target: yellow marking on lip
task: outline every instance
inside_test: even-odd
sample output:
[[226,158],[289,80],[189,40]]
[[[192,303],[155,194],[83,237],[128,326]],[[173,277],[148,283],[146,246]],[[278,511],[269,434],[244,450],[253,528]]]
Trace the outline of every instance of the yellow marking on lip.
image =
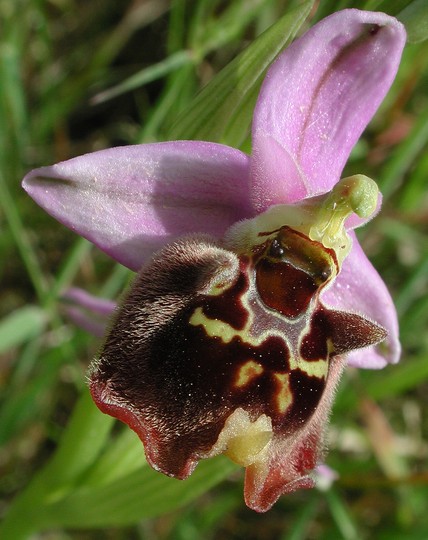
[[235,283],[222,282],[218,282],[213,285],[208,292],[205,293],[206,295],[211,296],[219,296],[232,287]]
[[240,388],[244,387],[256,377],[260,376],[263,373],[264,369],[261,364],[258,363],[253,360],[249,360],[239,369],[237,379],[235,383],[235,387]]
[[293,402],[293,396],[289,386],[289,375],[282,373],[275,373],[274,376],[276,380],[278,388],[276,396],[276,405],[279,413],[284,414]]
[[[270,336],[276,335],[284,339],[290,349],[290,344],[283,334],[278,332],[266,332],[256,337],[250,335],[248,330],[252,326],[248,325],[242,330],[236,330],[228,324],[221,320],[208,318],[204,313],[202,307],[197,307],[189,319],[189,323],[194,326],[202,326],[209,337],[216,337],[222,340],[226,344],[230,343],[234,337],[240,338],[244,344],[248,344],[257,347],[266,339]],[[312,377],[316,377],[321,379],[326,378],[328,371],[328,361],[324,360],[314,361],[308,361],[300,357],[291,355],[289,360],[290,370],[299,369],[307,375]]]
[[238,337],[243,340],[241,341],[250,342],[249,335],[245,329],[240,331],[236,330],[227,323],[219,319],[209,319],[204,313],[202,307],[197,307],[189,319],[189,323],[194,326],[202,326],[209,337],[218,337],[225,343],[230,343],[234,337]]
[[327,377],[328,372],[328,361],[323,359],[314,361],[308,361],[300,357],[296,358],[291,356],[290,361],[290,370],[299,369],[309,376],[318,378],[322,379]]

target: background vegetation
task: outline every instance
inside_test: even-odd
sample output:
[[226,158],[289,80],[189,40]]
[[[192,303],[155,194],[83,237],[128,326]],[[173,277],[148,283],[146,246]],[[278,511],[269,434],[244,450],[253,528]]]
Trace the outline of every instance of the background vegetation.
[[[120,0],[0,0],[0,276],[1,280],[0,325],[0,512],[9,510],[2,537],[17,540],[38,531],[43,539],[227,539],[265,540],[399,538],[428,539],[428,382],[428,197],[426,183],[428,176],[428,42],[423,42],[428,24],[424,1],[387,0],[305,2],[288,0]],[[270,43],[272,51],[283,28],[292,35],[307,16],[299,32],[331,12],[347,7],[382,10],[408,20],[412,43],[407,46],[397,79],[383,106],[353,153],[347,172],[362,172],[377,180],[384,195],[383,213],[360,232],[361,243],[392,291],[400,318],[403,353],[401,364],[377,372],[348,369],[340,387],[330,424],[328,464],[340,474],[332,489],[305,491],[281,498],[271,512],[260,516],[245,508],[242,499],[243,473],[222,457],[202,464],[191,479],[183,483],[160,476],[145,465],[142,449],[134,434],[97,412],[86,395],[85,370],[100,341],[77,328],[66,318],[61,295],[71,284],[108,298],[115,298],[128,281],[130,273],[44,214],[20,189],[20,178],[31,168],[114,145],[198,136],[249,149],[248,121],[260,81],[249,72],[238,77],[238,88],[249,89],[238,109],[239,121],[229,114],[227,123],[213,126],[203,115],[215,117],[203,95],[194,103],[196,93],[270,25],[284,20]],[[231,78],[235,65],[226,74]]]

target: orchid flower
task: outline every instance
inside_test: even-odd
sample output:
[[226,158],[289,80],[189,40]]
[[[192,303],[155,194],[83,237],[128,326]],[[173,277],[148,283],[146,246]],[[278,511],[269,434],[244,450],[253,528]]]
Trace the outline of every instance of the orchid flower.
[[99,151],[30,172],[23,181],[24,189],[52,216],[139,274],[116,310],[101,353],[90,368],[90,390],[99,409],[127,423],[143,441],[148,462],[157,470],[182,480],[190,475],[200,459],[223,453],[246,468],[245,501],[255,511],[267,511],[281,494],[314,486],[313,472],[323,458],[323,437],[336,387],[346,364],[366,368],[379,368],[398,361],[400,350],[395,309],[385,285],[362,251],[352,229],[368,221],[381,207],[376,183],[362,175],[339,179],[351,150],[377,109],[396,75],[406,35],[400,22],[384,14],[351,10],[340,11],[321,21],[283,52],[269,69],[255,107],[252,130],[252,156],[220,144],[198,141],[179,141],[120,147]]

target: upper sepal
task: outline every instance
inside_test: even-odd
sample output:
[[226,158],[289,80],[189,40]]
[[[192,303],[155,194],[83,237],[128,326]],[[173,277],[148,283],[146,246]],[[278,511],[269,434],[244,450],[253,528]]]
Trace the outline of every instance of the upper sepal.
[[383,99],[396,75],[406,37],[404,26],[397,19],[381,13],[349,9],[335,13],[319,22],[281,54],[269,70],[261,89],[253,118],[253,147],[251,169],[252,193],[253,204],[258,211],[263,211],[273,204],[287,204],[328,191],[336,184],[353,147]]

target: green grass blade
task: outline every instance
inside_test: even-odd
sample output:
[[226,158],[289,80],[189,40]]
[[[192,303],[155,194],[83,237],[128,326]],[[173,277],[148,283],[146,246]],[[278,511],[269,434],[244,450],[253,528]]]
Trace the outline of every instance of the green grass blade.
[[319,506],[317,497],[313,497],[312,500],[305,504],[298,513],[294,522],[290,529],[289,529],[282,535],[280,540],[306,540],[308,537],[308,531],[311,521],[315,517],[319,510]]
[[141,468],[145,463],[145,458],[143,445],[137,435],[131,430],[124,426],[122,433],[109,443],[102,455],[96,461],[91,469],[86,473],[82,483],[85,487],[96,487],[110,484],[127,475]]
[[380,181],[380,186],[384,197],[388,198],[400,185],[405,175],[410,169],[415,160],[418,155],[428,143],[428,107],[427,106],[421,111],[409,136],[404,139],[395,152],[385,167],[384,172]]
[[397,15],[397,18],[405,25],[407,33],[407,39],[409,43],[418,43],[428,39],[428,4],[426,0],[414,0]]
[[12,348],[22,344],[32,339],[41,333],[46,325],[47,319],[45,311],[38,307],[28,305],[17,310],[0,320],[0,354]]
[[362,536],[358,531],[353,519],[343,499],[335,490],[332,489],[324,493],[329,509],[343,540],[361,540]]
[[34,287],[40,302],[44,303],[47,292],[49,288],[47,280],[34,251],[26,230],[22,222],[19,210],[16,205],[14,200],[6,184],[6,180],[2,176],[0,171],[0,207],[2,208],[17,248],[25,265]]
[[51,462],[47,466],[43,473],[48,483],[61,489],[69,484],[74,482],[92,465],[103,449],[114,422],[112,417],[101,414],[93,402],[87,389],[82,395],[75,408],[59,447]]
[[169,478],[153,470],[149,467],[144,467],[117,481],[96,489],[81,488],[75,491],[68,496],[51,505],[47,509],[48,522],[45,526],[80,527],[101,527],[125,525],[136,523],[144,519],[165,514],[183,506],[195,499],[227,477],[237,467],[225,457],[218,457],[201,462],[191,477],[184,481]]
[[[170,139],[197,139],[215,141],[233,145],[237,140],[242,141],[249,129],[249,123],[250,115],[243,110],[254,107],[256,95],[266,70],[279,53],[293,38],[303,23],[313,5],[313,1],[307,1],[284,16],[273,26],[265,32],[213,79],[201,92],[196,98],[190,108],[183,112],[172,127],[169,134]],[[226,130],[232,131],[231,125],[236,125],[239,120],[240,128],[235,128],[233,137],[225,137]],[[243,113],[246,120],[242,121]]]
[[109,89],[99,93],[92,98],[92,104],[96,105],[114,98],[120,95],[133,90],[163,77],[183,66],[193,64],[194,60],[190,51],[178,51],[165,59],[136,73],[119,84]]

